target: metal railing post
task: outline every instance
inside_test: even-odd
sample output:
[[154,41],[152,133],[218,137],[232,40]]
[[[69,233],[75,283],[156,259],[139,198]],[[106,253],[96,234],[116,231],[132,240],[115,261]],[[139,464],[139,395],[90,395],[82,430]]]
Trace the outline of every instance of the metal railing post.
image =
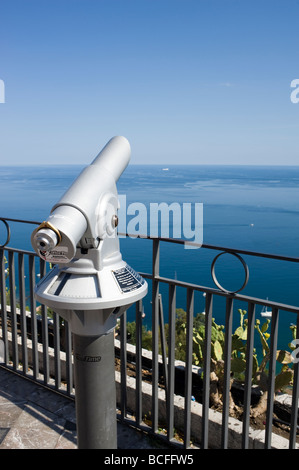
[[158,330],[159,326],[158,324],[159,302],[159,283],[156,279],[159,275],[160,249],[160,243],[158,238],[153,239],[153,251],[152,274],[152,429],[155,433],[158,429],[158,378],[159,374],[158,363]]
[[243,421],[242,444],[242,448],[248,449],[249,445],[249,432],[250,412],[251,398],[252,380],[253,358],[254,337],[255,319],[255,304],[250,302],[248,305],[248,318],[246,354],[246,369],[245,373],[244,396],[244,406]]
[[271,326],[271,331],[270,354],[269,365],[268,388],[268,398],[267,402],[266,423],[265,446],[267,449],[271,448],[272,433],[273,413],[275,386],[276,362],[277,343],[278,333],[278,323],[279,313],[278,309],[273,309],[272,313]]
[[186,320],[186,347],[185,370],[185,404],[184,413],[185,417],[184,432],[184,447],[187,448],[190,446],[191,430],[191,407],[192,385],[192,363],[193,341],[193,328],[194,306],[194,292],[190,287],[187,291],[187,297]]
[[2,335],[2,339],[3,345],[2,343],[1,351],[3,355],[3,358],[1,358],[5,364],[8,364],[9,360],[7,328],[7,315],[6,288],[5,265],[5,260],[6,260],[5,256],[4,249],[0,248],[0,285],[1,307],[1,319]]
[[209,405],[210,383],[210,371],[211,349],[211,334],[212,320],[213,302],[213,298],[211,294],[206,294],[205,321],[205,328],[204,351],[204,362],[203,371],[204,375],[203,384],[202,417],[202,448],[208,448],[208,434],[209,412]]
[[176,308],[176,286],[171,284],[169,287],[169,331],[168,354],[168,377],[167,400],[167,422],[168,420],[167,432],[168,440],[172,440],[174,435],[173,429],[174,427],[174,411],[173,406],[174,402],[175,376],[175,330]]
[[224,390],[223,395],[223,401],[222,424],[222,448],[226,449],[228,445],[228,429],[229,407],[230,390],[231,372],[231,361],[232,339],[232,332],[233,310],[233,298],[229,296],[226,300],[226,307],[225,330],[225,339],[224,362],[224,382],[223,386]]

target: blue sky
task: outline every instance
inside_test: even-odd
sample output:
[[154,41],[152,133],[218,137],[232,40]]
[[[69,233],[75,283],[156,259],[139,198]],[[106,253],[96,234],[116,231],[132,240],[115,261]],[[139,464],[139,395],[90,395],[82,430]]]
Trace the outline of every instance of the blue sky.
[[291,81],[299,78],[299,0],[0,0],[0,79],[5,83],[5,103],[0,103],[0,164],[71,163],[89,163],[113,135],[124,135],[129,139],[132,149],[131,163],[194,164],[299,164],[299,105],[291,102]]

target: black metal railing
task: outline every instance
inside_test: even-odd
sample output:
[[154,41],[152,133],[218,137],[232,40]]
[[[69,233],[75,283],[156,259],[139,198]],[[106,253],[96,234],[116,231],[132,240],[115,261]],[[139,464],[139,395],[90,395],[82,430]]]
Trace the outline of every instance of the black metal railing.
[[[299,263],[299,258],[267,254],[210,245],[202,245],[202,249],[218,252],[211,262],[211,272],[216,288],[165,277],[160,274],[160,253],[162,245],[172,243],[180,246],[185,241],[154,238],[152,242],[152,271],[140,274],[148,280],[151,294],[151,351],[142,350],[142,323],[143,301],[138,301],[135,306],[136,341],[134,347],[127,343],[127,312],[121,317],[119,338],[116,342],[116,354],[119,358],[120,370],[116,373],[118,393],[118,418],[137,428],[149,430],[169,442],[189,448],[192,442],[201,448],[216,447],[226,448],[235,446],[245,448],[262,446],[269,449],[273,444],[273,432],[275,397],[275,380],[277,372],[277,359],[279,327],[279,317],[286,313],[293,314],[298,336],[298,321],[299,307],[274,300],[255,297],[239,293],[248,282],[248,266],[243,257],[265,258],[282,262]],[[44,276],[49,266],[31,251],[9,247],[10,222],[38,224],[34,222],[0,218],[6,231],[5,241],[0,247],[0,295],[1,299],[0,366],[13,371],[67,396],[74,400],[75,393],[73,381],[72,340],[68,324],[54,312],[50,312],[45,306],[37,305],[34,296],[34,287],[39,278]],[[266,425],[263,431],[253,431],[250,425],[256,325],[256,306],[272,308],[270,342],[268,356]],[[242,419],[233,423],[237,433],[231,429],[230,402],[232,366],[233,317],[236,304],[245,306],[247,313],[247,333],[244,380],[242,386]],[[220,298],[224,300],[224,332],[225,336],[223,361],[222,408],[220,413],[210,410],[212,325],[215,301]],[[240,260],[244,268],[245,278],[242,288],[231,291],[225,290],[216,278],[215,264],[221,253],[229,253]],[[203,360],[199,368],[195,368],[192,362],[193,358],[195,299],[198,292],[204,295],[204,337]],[[288,434],[287,439],[289,448],[296,448],[299,391],[298,380],[298,363],[295,359],[292,364],[293,377],[291,391],[290,420],[287,424]],[[176,337],[177,290],[185,297],[185,359],[178,364],[175,351]],[[194,386],[200,381],[200,403],[193,400]],[[129,362],[133,370],[132,377],[127,376]],[[168,322],[168,332],[165,338],[165,316]],[[148,384],[144,380],[144,370],[147,370]],[[143,244],[143,239],[133,242],[137,244]],[[174,428],[181,438],[176,438]]]

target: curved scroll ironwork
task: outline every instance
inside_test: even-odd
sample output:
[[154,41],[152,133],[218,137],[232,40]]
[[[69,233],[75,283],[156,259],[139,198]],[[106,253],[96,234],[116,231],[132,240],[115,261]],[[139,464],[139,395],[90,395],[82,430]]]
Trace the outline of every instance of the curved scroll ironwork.
[[[238,254],[233,252],[224,251],[220,253],[213,259],[213,261],[211,267],[211,272],[213,280],[217,287],[222,291],[226,293],[233,294],[239,292],[244,289],[248,282],[249,278],[249,269],[246,263],[242,257]],[[232,291],[230,291],[224,288],[219,282],[216,276],[215,269],[215,265],[218,258],[224,254],[230,254],[237,258],[242,264],[244,268],[245,275],[245,279],[242,285],[239,289]]]
[[7,234],[5,243],[0,245],[0,248],[3,248],[9,243],[11,235],[10,227],[6,220],[2,218],[0,218],[0,222],[1,220],[5,226]]

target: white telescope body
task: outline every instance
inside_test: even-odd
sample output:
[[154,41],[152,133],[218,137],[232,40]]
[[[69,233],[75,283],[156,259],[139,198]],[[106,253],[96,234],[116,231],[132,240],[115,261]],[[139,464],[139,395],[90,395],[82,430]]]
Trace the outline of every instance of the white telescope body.
[[[85,167],[81,173],[61,198],[54,206],[49,217],[32,235],[32,245],[42,258],[48,261],[60,263],[66,263],[72,260],[75,255],[77,247],[86,248],[97,248],[100,239],[112,234],[111,226],[113,222],[105,217],[105,211],[114,208],[116,212],[118,201],[116,183],[130,161],[130,143],[123,137],[119,136],[111,139],[89,166]],[[59,248],[55,249],[59,244]]]
[[37,300],[51,308],[69,322],[71,329],[75,334],[88,336],[105,334],[116,326],[116,318],[120,315],[132,304],[147,294],[147,282],[123,260],[119,248],[119,242],[117,234],[117,212],[119,205],[116,183],[130,161],[130,144],[124,137],[118,136],[111,139],[90,165],[85,168],[53,208],[48,218],[32,233],[31,240],[32,246],[41,258],[56,265],[38,284],[35,291]]

